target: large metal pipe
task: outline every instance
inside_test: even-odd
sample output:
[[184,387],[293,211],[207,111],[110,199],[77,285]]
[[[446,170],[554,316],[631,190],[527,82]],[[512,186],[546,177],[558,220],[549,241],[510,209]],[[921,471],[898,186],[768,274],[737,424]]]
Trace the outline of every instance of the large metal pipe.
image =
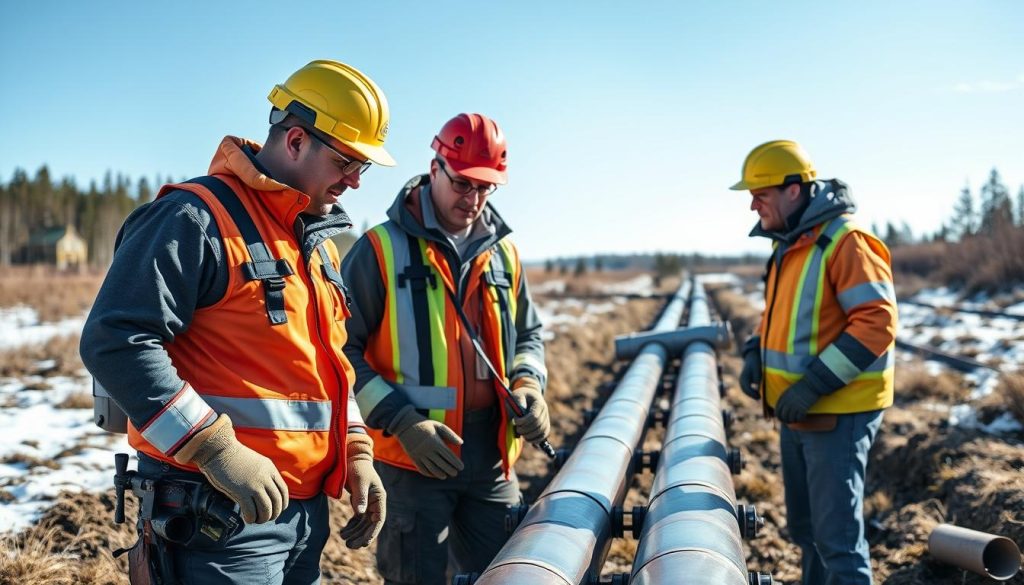
[[[668,357],[663,345],[651,343],[636,357],[602,409],[558,473],[532,506],[506,544],[476,581],[477,585],[515,583],[577,585],[598,578],[613,533],[613,508],[623,503],[633,469],[635,449],[645,433],[647,416],[656,393]],[[691,285],[685,279],[654,327],[655,332],[676,329],[682,316]]]
[[[696,341],[687,346],[677,380],[670,418],[638,544],[630,583],[638,585],[670,584],[711,585],[747,585],[749,581],[741,540],[740,509],[737,505],[731,474],[724,427],[720,413],[719,379],[714,349],[707,343]],[[710,312],[702,284],[694,283],[689,314],[689,327],[702,326],[710,323]]]
[[929,553],[939,560],[996,580],[1009,580],[1019,571],[1021,564],[1021,553],[1016,544],[1009,538],[942,523],[932,531],[929,537]]

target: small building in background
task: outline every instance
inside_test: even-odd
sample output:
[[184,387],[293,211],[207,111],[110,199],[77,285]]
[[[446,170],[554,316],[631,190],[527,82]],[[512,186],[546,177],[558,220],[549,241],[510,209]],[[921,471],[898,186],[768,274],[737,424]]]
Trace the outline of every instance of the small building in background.
[[29,240],[22,248],[18,256],[19,263],[28,264],[44,264],[56,267],[59,270],[63,270],[83,267],[87,264],[88,252],[86,241],[80,236],[72,225],[66,225],[38,230],[30,235]]

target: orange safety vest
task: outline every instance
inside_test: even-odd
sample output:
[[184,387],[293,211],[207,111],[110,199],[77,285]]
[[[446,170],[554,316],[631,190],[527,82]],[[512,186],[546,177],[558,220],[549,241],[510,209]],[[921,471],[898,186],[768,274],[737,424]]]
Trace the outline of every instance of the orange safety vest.
[[[463,337],[467,335],[451,296],[457,294],[456,281],[438,243],[411,236],[390,220],[369,230],[367,236],[374,250],[386,292],[380,327],[369,335],[365,352],[367,362],[379,376],[367,383],[356,397],[363,412],[369,412],[379,398],[397,389],[428,417],[443,423],[461,435],[463,424],[465,385],[462,360],[476,360],[476,355],[463,355]],[[506,384],[515,359],[516,319],[521,267],[516,248],[507,237],[473,259],[466,282],[463,308],[474,295],[480,295],[481,323],[474,323],[486,354]],[[493,381],[501,416],[496,438],[507,478],[522,449],[523,441],[514,434],[514,426],[510,424],[503,393]],[[367,428],[374,441],[376,459],[406,469],[417,469],[396,438],[376,429]],[[462,455],[460,446],[449,446],[458,455]]]
[[[824,396],[810,409],[811,413],[856,413],[888,407],[893,403],[894,373],[894,342],[896,326],[896,302],[892,281],[889,251],[877,237],[854,224],[847,214],[815,227],[782,253],[781,262],[774,261],[780,252],[777,244],[766,282],[766,311],[760,329],[764,376],[765,401],[773,407],[782,393],[804,376],[810,363],[817,358],[844,386],[832,393]],[[863,369],[855,367],[836,341],[845,332],[850,334],[879,358]],[[836,256],[837,245],[859,233],[861,252]]]
[[[272,460],[282,475],[292,498],[309,499],[322,492],[339,498],[345,482],[348,397],[355,373],[342,350],[347,338],[343,321],[349,314],[338,268],[340,261],[336,247],[328,239],[306,260],[298,247],[293,227],[304,196],[293,190],[266,192],[252,188],[229,171],[215,167],[217,184],[206,177],[162,188],[158,197],[175,190],[187,190],[200,197],[209,208],[220,230],[229,279],[225,296],[214,305],[196,310],[190,328],[165,346],[177,373],[187,384],[163,410],[140,430],[129,424],[129,444],[151,457],[181,467],[169,456],[192,435],[182,434],[181,427],[196,426],[218,412],[230,415],[238,441]],[[246,212],[263,243],[254,244],[246,234],[246,226],[232,218]]]

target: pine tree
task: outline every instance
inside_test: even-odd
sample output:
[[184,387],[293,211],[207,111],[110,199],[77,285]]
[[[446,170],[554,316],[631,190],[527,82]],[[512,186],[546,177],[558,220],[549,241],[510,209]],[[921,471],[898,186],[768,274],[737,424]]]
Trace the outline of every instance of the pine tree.
[[980,227],[980,232],[991,235],[1013,224],[1013,214],[1009,191],[1002,182],[997,169],[993,169],[990,174],[989,181],[981,188],[982,207]]
[[586,273],[587,269],[585,259],[581,256],[577,258],[573,273],[574,273],[574,276],[578,277]]
[[1024,185],[1022,185],[1019,190],[1017,196],[1017,226],[1024,226]]
[[950,228],[953,236],[961,240],[975,234],[977,229],[977,220],[972,195],[970,191],[969,186],[965,185],[962,190],[954,209],[950,224]]
[[138,182],[136,190],[136,200],[139,205],[150,202],[153,198],[154,194],[146,177],[141,177]]

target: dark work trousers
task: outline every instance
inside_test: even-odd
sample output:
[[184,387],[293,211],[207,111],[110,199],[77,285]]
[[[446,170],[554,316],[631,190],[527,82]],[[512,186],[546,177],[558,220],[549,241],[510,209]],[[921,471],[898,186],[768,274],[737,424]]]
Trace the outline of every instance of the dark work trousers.
[[781,431],[781,451],[788,527],[793,540],[802,550],[802,585],[871,585],[873,581],[862,511],[868,453],[883,420],[883,410],[869,412],[839,415],[836,427],[828,432],[793,431],[783,424]]
[[378,538],[377,566],[387,585],[444,585],[450,557],[455,573],[482,572],[507,540],[504,524],[507,507],[521,503],[521,494],[513,471],[510,481],[504,478],[497,441],[498,415],[496,408],[485,411],[472,411],[466,415],[463,431],[462,461],[466,466],[456,477],[444,480],[433,479],[412,471],[379,462],[374,463],[387,492],[387,514],[385,524]]
[[[288,506],[276,520],[260,524],[248,524],[236,535],[228,539],[222,547],[210,546],[171,546],[176,575],[182,585],[218,584],[233,585],[318,585],[320,581],[320,558],[330,533],[328,501],[324,493],[313,498],[304,500],[291,499]],[[146,476],[202,480],[203,475],[182,470],[139,453],[139,472]]]

